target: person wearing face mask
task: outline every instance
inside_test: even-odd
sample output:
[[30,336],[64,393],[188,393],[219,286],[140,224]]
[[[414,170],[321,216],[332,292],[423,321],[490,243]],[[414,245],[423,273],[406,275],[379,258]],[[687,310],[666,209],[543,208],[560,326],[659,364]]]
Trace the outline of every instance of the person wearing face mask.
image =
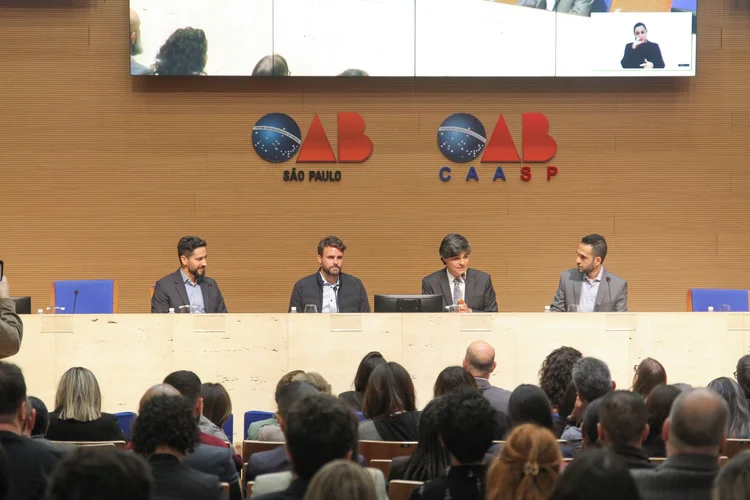
[[647,36],[647,29],[645,24],[639,22],[634,27],[634,32],[635,40],[625,46],[625,51],[621,63],[622,68],[629,69],[635,69],[642,68],[644,69],[665,68],[665,63],[663,59],[659,45],[653,42],[648,41]]
[[447,308],[453,307],[456,312],[471,312],[475,311],[494,312],[498,311],[495,291],[489,274],[469,267],[471,248],[467,239],[459,234],[448,234],[441,243],[439,251],[440,258],[446,267],[427,276],[422,281],[422,294],[429,295],[435,294],[443,296],[443,305]]

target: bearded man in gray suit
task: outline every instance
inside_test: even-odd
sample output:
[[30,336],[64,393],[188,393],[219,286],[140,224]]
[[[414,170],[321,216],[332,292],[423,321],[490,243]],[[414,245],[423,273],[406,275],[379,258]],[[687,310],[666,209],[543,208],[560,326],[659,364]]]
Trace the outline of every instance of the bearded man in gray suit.
[[565,13],[583,16],[590,16],[595,0],[519,0],[516,5],[521,6],[550,10],[561,13]]

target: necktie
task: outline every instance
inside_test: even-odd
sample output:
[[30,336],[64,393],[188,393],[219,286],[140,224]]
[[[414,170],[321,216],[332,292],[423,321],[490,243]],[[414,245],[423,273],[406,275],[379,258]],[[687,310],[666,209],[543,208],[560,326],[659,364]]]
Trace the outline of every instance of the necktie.
[[458,304],[458,301],[463,298],[461,292],[460,283],[461,285],[461,279],[459,278],[455,278],[453,284],[454,282],[453,292],[454,304]]

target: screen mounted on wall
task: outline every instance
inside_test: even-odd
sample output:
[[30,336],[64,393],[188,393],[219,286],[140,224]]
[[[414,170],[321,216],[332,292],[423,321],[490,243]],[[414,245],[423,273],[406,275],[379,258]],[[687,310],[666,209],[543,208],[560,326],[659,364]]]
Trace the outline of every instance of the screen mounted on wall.
[[375,77],[454,76],[458,77],[695,76],[696,0],[227,0],[130,0],[130,59],[132,75],[297,76],[371,76]]

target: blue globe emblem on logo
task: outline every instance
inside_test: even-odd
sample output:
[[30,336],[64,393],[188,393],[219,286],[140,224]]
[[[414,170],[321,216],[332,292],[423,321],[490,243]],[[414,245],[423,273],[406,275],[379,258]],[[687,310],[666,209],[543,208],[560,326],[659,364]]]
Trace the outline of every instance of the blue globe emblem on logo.
[[280,163],[290,160],[299,150],[302,142],[300,128],[293,118],[283,113],[269,113],[260,118],[253,128],[252,139],[253,146],[257,154],[263,159],[269,162]]
[[484,148],[487,142],[485,129],[482,123],[473,115],[464,113],[458,113],[450,116],[443,121],[438,130],[437,139],[440,150],[445,157],[453,162],[462,163],[469,162],[477,158]]

